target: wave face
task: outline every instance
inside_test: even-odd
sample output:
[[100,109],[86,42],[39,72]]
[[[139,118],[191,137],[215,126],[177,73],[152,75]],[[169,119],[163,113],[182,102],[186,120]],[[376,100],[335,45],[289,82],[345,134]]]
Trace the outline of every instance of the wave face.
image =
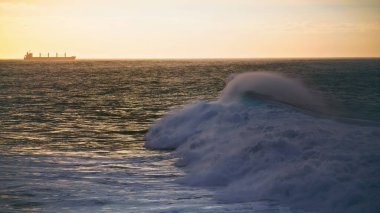
[[183,167],[188,174],[178,181],[187,185],[202,186],[219,186],[216,197],[225,202],[239,202],[263,200],[275,200],[296,209],[329,212],[377,212],[380,208],[380,134],[380,128],[372,126],[359,126],[311,116],[292,106],[277,103],[277,101],[298,106],[319,106],[320,100],[316,99],[300,84],[272,73],[260,73],[256,74],[246,73],[233,78],[223,91],[220,100],[212,102],[199,102],[171,112],[152,126],[146,136],[146,147],[157,149],[174,149],[179,158],[177,165]]

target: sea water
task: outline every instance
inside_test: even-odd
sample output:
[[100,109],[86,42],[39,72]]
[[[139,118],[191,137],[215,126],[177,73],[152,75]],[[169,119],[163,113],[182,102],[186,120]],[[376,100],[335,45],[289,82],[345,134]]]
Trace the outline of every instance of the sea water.
[[132,60],[59,62],[55,63],[12,61],[0,61],[0,212],[295,212],[375,212],[379,211],[380,188],[380,59],[319,59],[285,60],[261,59],[257,60]]

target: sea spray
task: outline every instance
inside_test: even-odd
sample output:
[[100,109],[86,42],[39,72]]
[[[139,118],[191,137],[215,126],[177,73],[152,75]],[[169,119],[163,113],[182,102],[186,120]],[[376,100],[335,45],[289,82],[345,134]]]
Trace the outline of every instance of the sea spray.
[[316,95],[311,93],[301,82],[283,76],[279,74],[268,72],[248,72],[237,75],[233,75],[229,77],[227,85],[223,91],[219,102],[228,103],[239,101],[245,95],[249,95],[256,96],[256,98],[264,98],[264,99],[277,101],[316,111],[325,111],[325,107],[321,98]]
[[[220,100],[213,102],[200,102],[169,113],[152,126],[146,136],[146,146],[150,148],[165,149],[176,149],[176,153],[180,158],[176,165],[183,166],[188,175],[178,180],[182,184],[201,186],[219,186],[216,197],[225,202],[239,202],[263,200],[274,200],[297,209],[313,210],[325,212],[376,212],[380,207],[380,142],[380,127],[358,126],[315,117],[304,113],[296,107],[307,108],[320,106],[321,101],[310,94],[302,84],[272,73],[245,73],[234,77],[223,91]],[[244,97],[249,94],[248,104]]]

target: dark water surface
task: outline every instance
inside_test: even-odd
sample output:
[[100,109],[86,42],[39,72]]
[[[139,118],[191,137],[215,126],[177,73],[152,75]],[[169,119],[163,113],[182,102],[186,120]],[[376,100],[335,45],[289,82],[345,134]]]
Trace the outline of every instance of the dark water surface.
[[250,71],[274,71],[302,81],[310,89],[324,98],[331,114],[337,117],[371,122],[374,126],[380,122],[380,59],[330,59],[326,60],[165,60],[85,61],[50,63],[14,61],[0,61],[0,212],[147,212],[165,212],[169,211],[192,212],[221,212],[225,211],[244,212],[260,211],[271,212],[286,212],[287,208],[270,201],[224,204],[214,198],[212,188],[200,188],[184,186],[176,183],[176,179],[184,175],[183,171],[173,165],[174,159],[170,151],[158,151],[144,149],[144,136],[150,125],[165,114],[169,109],[200,100],[216,100],[226,83],[226,79],[232,74]]

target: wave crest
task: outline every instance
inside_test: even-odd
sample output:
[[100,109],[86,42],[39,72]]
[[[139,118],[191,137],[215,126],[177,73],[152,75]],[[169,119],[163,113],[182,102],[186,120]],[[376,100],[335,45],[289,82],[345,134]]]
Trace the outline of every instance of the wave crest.
[[322,99],[313,94],[301,83],[293,79],[288,78],[278,74],[269,72],[247,72],[231,77],[232,78],[222,92],[220,99],[221,102],[228,103],[239,101],[242,97],[248,95],[254,98],[264,99],[276,101],[296,106],[315,111],[325,111],[325,107],[323,103]]

